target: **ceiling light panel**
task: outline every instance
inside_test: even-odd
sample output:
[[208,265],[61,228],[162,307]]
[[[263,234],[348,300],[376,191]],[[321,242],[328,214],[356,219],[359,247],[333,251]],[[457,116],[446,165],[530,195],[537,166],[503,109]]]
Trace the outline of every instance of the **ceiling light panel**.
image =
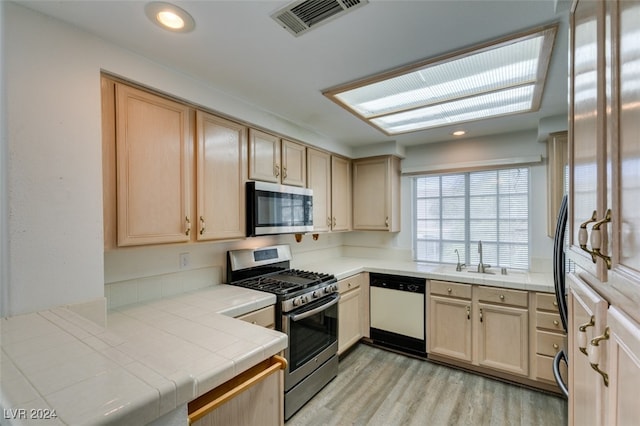
[[382,76],[368,78],[362,83],[355,83],[325,91],[324,95],[389,135],[495,116],[535,110],[539,107],[539,102],[555,36],[557,25],[552,25],[534,31],[523,33],[475,48],[408,66],[396,71],[387,72]]

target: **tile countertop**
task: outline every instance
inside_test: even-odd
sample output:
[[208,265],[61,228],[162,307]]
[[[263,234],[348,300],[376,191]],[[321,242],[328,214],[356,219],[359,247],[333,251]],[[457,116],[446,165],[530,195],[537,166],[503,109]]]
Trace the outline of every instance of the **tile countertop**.
[[339,257],[316,263],[293,264],[294,268],[333,274],[339,280],[361,272],[371,272],[411,276],[432,279],[515,289],[554,293],[553,273],[531,273],[509,270],[507,275],[501,275],[499,268],[489,269],[496,274],[479,274],[471,271],[475,268],[464,268],[461,272],[456,271],[454,265],[446,265],[404,261],[346,257]]
[[[2,410],[0,424],[145,424],[183,407],[188,402],[287,347],[287,338],[285,334],[232,318],[275,303],[275,295],[222,284],[194,292],[152,302],[127,306],[108,312],[106,329],[64,308],[4,318],[0,320],[0,406]],[[57,418],[43,420],[54,409]]]

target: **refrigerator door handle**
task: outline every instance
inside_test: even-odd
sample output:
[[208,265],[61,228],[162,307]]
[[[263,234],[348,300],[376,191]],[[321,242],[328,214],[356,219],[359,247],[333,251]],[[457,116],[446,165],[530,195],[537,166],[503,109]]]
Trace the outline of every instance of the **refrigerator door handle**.
[[569,393],[567,385],[564,382],[561,376],[560,371],[560,362],[563,361],[568,365],[568,362],[564,350],[559,350],[561,351],[557,352],[553,360],[553,374],[556,381],[561,390],[566,397],[568,397]]

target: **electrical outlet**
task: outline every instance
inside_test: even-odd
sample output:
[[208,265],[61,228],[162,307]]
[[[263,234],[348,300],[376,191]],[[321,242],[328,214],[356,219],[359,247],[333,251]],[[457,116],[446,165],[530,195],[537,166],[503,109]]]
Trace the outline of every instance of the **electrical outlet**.
[[189,267],[190,265],[190,254],[188,253],[182,253],[179,255],[179,259],[180,269],[185,269]]

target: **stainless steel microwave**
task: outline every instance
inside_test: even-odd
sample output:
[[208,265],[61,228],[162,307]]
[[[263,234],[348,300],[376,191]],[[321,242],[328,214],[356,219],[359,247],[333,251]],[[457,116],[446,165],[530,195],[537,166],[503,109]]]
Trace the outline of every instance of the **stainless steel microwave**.
[[247,212],[247,236],[253,236],[309,232],[313,230],[313,193],[311,189],[261,182],[246,182]]

